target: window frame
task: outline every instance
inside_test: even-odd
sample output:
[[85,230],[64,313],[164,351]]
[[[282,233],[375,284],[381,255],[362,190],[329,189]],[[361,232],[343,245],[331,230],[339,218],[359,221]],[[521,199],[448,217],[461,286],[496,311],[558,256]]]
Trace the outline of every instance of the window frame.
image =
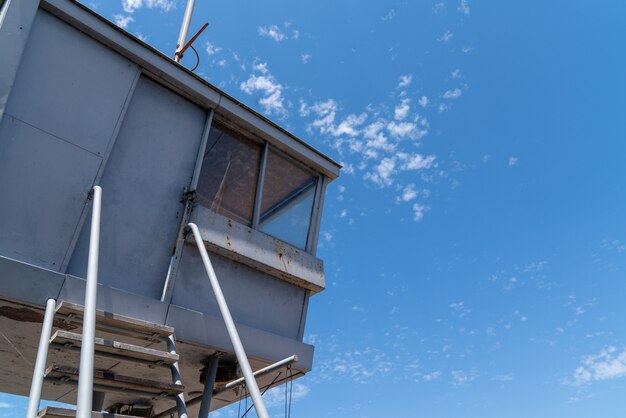
[[[325,190],[329,180],[323,174],[300,161],[295,157],[287,153],[273,144],[268,140],[248,132],[229,120],[222,118],[216,113],[215,113],[208,124],[207,139],[210,134],[210,131],[216,122],[239,135],[262,146],[255,193],[253,207],[252,221],[249,227],[256,231],[272,237],[288,245],[298,248],[297,246],[260,230],[259,228],[261,212],[261,208],[269,153],[274,152],[300,168],[311,174],[316,180],[314,195],[304,251],[313,255],[316,254],[321,221],[321,215],[324,198]],[[205,150],[200,150],[203,155],[201,161],[199,155],[200,165],[198,172],[198,179],[202,171]],[[236,223],[241,222],[222,214]]]

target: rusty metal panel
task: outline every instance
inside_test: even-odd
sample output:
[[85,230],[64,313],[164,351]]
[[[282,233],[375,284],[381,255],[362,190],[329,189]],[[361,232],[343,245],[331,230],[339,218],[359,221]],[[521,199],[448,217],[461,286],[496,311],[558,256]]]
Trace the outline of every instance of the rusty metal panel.
[[[302,311],[305,290],[240,263],[213,253],[209,253],[212,263],[235,322],[293,339],[297,339]],[[220,313],[217,303],[196,247],[187,244],[184,248],[173,293],[172,304],[219,317]]]
[[[316,293],[324,289],[325,284],[323,262],[312,255],[266,234],[242,225],[201,206],[196,206],[193,210],[190,221],[197,224],[208,248],[213,251],[279,278]],[[193,239],[189,235],[187,239]]]
[[97,155],[104,155],[115,128],[128,92],[137,73],[137,66],[116,53],[43,10],[38,11],[6,111],[16,118]]
[[[184,188],[189,187],[207,115],[206,111],[167,89],[145,77],[140,77],[100,182],[103,190],[102,209],[99,282],[106,285],[160,300],[183,209],[181,198]],[[89,226],[87,222],[83,227],[67,271],[71,274],[80,277],[85,277],[89,236]]]
[[[252,327],[237,323],[237,328],[243,343],[246,348],[246,352],[253,362],[257,359],[274,362],[295,354],[299,357],[294,367],[305,372],[311,370],[314,347],[296,340],[277,335]],[[175,328],[177,339],[181,341],[192,341],[199,344],[208,345],[222,351],[232,351],[232,346],[222,319],[209,314],[205,314],[177,306],[171,305],[168,311],[166,324]]]
[[2,195],[0,202],[0,255],[58,271],[71,240],[102,158],[5,114],[0,125],[0,188]]

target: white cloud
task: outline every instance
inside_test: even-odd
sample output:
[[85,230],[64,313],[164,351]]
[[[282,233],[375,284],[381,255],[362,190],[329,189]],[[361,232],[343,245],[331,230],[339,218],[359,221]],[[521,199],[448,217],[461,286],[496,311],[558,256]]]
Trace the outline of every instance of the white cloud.
[[399,88],[405,88],[409,86],[412,82],[413,76],[410,74],[406,74],[408,75],[403,75],[399,77],[398,89]]
[[258,27],[258,33],[263,37],[267,37],[277,42],[282,41],[286,39],[286,35],[282,32],[278,26],[274,25],[270,25],[269,27],[263,26]]
[[429,207],[427,206],[422,205],[418,203],[414,203],[412,206],[413,214],[413,220],[417,222],[424,218],[425,213],[429,210]]
[[395,9],[392,8],[386,15],[381,18],[381,20],[386,21],[392,20],[396,15],[396,13]]
[[392,136],[398,139],[410,138],[411,139],[419,139],[427,135],[428,131],[425,129],[419,129],[415,123],[411,122],[398,122],[392,121],[387,125],[387,129]]
[[0,401],[0,409],[14,408],[14,405],[7,402]]
[[418,153],[413,154],[401,153],[396,154],[403,163],[400,169],[409,171],[414,170],[427,169],[432,167],[436,158],[435,156],[431,155],[425,157]]
[[[285,404],[285,390],[284,386],[278,386],[280,387],[275,387],[269,390],[264,394],[263,398],[266,405],[269,408],[280,406]],[[304,384],[297,382],[293,382],[293,386],[290,395],[292,401],[296,401],[300,399],[305,398],[310,392],[310,388]],[[210,412],[212,416],[219,411]]]
[[456,88],[452,90],[447,90],[443,95],[442,97],[445,99],[455,99],[459,98],[462,94],[462,90],[458,88]]
[[590,355],[583,359],[581,366],[575,369],[572,384],[577,385],[588,384],[596,381],[600,381],[618,378],[626,376],[626,349],[619,353],[615,347],[611,346],[604,349],[597,355]]
[[429,104],[429,100],[427,96],[421,96],[418,102],[421,105],[419,106],[425,107]]
[[261,75],[251,74],[248,79],[240,84],[240,89],[244,92],[250,95],[256,92],[260,92],[263,96],[259,99],[259,103],[263,108],[265,113],[269,115],[275,114],[280,115],[286,115],[287,111],[284,105],[283,88],[272,75],[268,70],[266,63],[259,63],[254,65],[254,69],[262,74]]
[[459,69],[455,69],[451,74],[451,75],[453,79],[457,79],[461,78],[461,71]]
[[518,160],[518,158],[516,157],[510,157],[508,160],[508,166],[511,167],[515,166],[517,164]]
[[440,42],[448,42],[453,38],[454,34],[450,30],[446,30],[446,32],[439,38],[437,38],[437,41]]
[[122,6],[124,10],[128,13],[132,13],[143,6],[143,0],[122,0]]
[[425,381],[430,381],[438,379],[440,376],[441,378],[442,372],[440,371],[433,371],[433,372],[423,375],[422,378]]
[[462,12],[463,14],[468,15],[470,14],[470,8],[468,2],[468,0],[461,0],[459,6],[458,5],[458,10]]
[[132,13],[137,10],[145,6],[150,9],[159,9],[162,11],[168,12],[175,8],[175,0],[122,0],[122,6],[124,10],[128,13]]
[[394,118],[399,121],[404,119],[407,117],[410,110],[410,99],[406,98],[404,98],[401,102],[401,103],[396,106],[394,112]]
[[129,15],[125,15],[117,14],[114,17],[115,24],[119,26],[120,28],[125,29],[129,26],[128,25],[134,21],[133,17]]
[[301,54],[301,60],[303,64],[307,64],[309,61],[311,57],[311,55],[309,54]]
[[397,171],[396,166],[396,162],[395,158],[391,158],[387,157],[382,159],[378,165],[374,166],[373,170],[365,174],[365,178],[371,181],[377,185],[381,187],[389,186],[393,184],[393,177]]
[[408,184],[402,191],[402,193],[397,199],[398,202],[409,202],[413,200],[417,197],[418,193],[415,189],[415,185],[413,184]]
[[222,48],[210,42],[207,42],[206,45],[206,51],[209,56],[219,53],[222,49]]
[[362,113],[359,115],[351,114],[346,117],[337,127],[333,129],[333,135],[337,136],[346,135],[353,137],[359,133],[358,127],[364,123],[367,117],[366,113]]
[[509,373],[510,374],[499,374],[494,376],[489,380],[496,381],[505,382],[514,380],[513,379],[513,375]]

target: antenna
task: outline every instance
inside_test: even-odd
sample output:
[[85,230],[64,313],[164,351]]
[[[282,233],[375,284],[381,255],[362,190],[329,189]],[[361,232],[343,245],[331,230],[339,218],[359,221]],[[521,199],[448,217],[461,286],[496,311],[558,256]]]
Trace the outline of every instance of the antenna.
[[195,0],[187,0],[186,8],[184,15],[174,56],[174,61],[179,63],[181,56],[182,58],[181,50],[185,44],[185,41],[187,36],[192,15],[195,4]]

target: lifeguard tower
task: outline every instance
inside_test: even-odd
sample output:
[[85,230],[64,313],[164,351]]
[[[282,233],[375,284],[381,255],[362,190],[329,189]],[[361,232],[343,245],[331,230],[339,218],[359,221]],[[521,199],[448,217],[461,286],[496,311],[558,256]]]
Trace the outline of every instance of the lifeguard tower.
[[340,166],[299,139],[200,78],[171,59],[73,0],[0,0],[0,288],[0,391],[30,396],[28,416],[71,417],[76,412],[53,408],[38,412],[39,398],[78,405],[78,414],[104,410],[114,415],[200,417],[249,395],[257,402],[260,392],[306,373],[312,368],[314,347],[302,342],[309,298],[325,288],[323,262],[315,257],[325,190],[338,175]]

